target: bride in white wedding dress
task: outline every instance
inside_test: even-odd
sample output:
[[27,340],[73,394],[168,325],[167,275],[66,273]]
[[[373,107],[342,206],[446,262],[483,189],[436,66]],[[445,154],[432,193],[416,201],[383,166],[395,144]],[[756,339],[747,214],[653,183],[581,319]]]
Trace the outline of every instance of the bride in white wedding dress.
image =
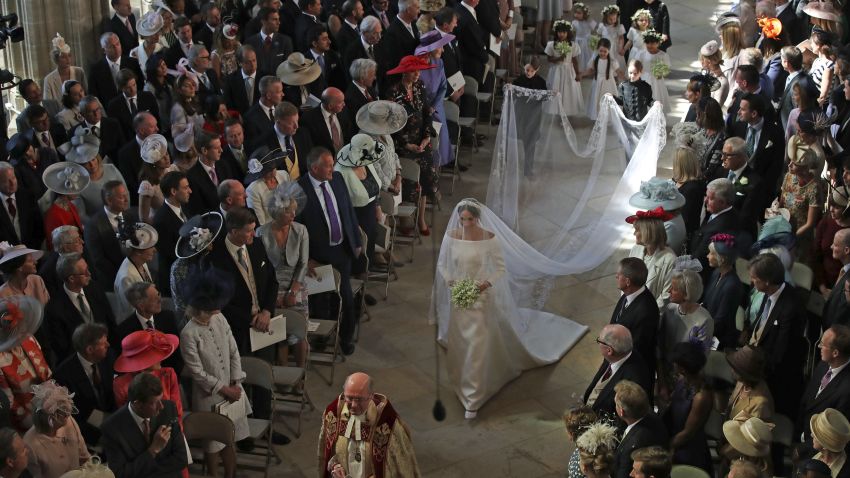
[[[458,205],[442,242],[433,294],[438,321],[438,342],[447,348],[447,366],[451,383],[466,412],[466,419],[474,418],[485,402],[524,370],[556,362],[582,337],[587,327],[553,314],[520,306],[512,291],[519,291],[557,265],[536,251],[508,228],[494,213],[474,199],[464,199]],[[478,301],[469,309],[456,308],[450,301],[450,287],[462,279],[473,279],[481,291]]]

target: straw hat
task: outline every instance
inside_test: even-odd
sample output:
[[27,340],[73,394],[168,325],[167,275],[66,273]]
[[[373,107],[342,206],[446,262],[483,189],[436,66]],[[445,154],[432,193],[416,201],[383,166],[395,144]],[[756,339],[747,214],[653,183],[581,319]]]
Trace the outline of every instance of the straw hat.
[[79,164],[68,161],[61,161],[53,164],[46,168],[42,175],[42,179],[47,188],[56,193],[66,195],[76,195],[82,192],[90,183],[90,176],[87,170]]
[[648,181],[642,182],[639,191],[632,195],[629,200],[629,205],[641,209],[647,210],[654,209],[660,206],[666,211],[672,211],[680,208],[685,205],[685,197],[679,192],[674,183],[670,180],[657,177],[653,177]]
[[822,19],[829,21],[839,21],[839,14],[831,1],[811,1],[803,8],[803,12],[807,14],[811,17]]
[[164,24],[164,19],[158,11],[150,10],[136,22],[136,28],[139,35],[143,37],[149,37],[159,33]]
[[728,421],[723,424],[723,432],[726,439],[733,448],[744,455],[752,457],[762,457],[767,456],[770,452],[770,444],[773,438],[772,431],[774,425],[765,422],[759,418],[755,417],[749,418],[744,421],[745,417],[740,416]]
[[299,86],[310,84],[320,76],[322,72],[321,68],[317,62],[311,59],[307,59],[302,52],[295,52],[290,54],[288,58],[277,67],[276,74],[286,85]]
[[5,241],[0,244],[0,254],[3,254],[0,258],[0,264],[3,264],[16,258],[29,254],[33,255],[34,260],[38,260],[44,255],[43,251],[30,249],[22,244],[11,246]]
[[114,368],[117,372],[130,373],[143,371],[171,356],[179,346],[179,339],[176,335],[168,334],[152,329],[136,331],[126,336],[122,341],[122,354],[115,360]]
[[420,43],[415,50],[415,55],[418,56],[426,54],[444,46],[454,40],[455,36],[451,34],[442,34],[436,30],[433,30],[428,32],[420,37]]
[[59,146],[58,151],[65,156],[66,161],[71,161],[80,164],[84,164],[94,159],[99,154],[100,141],[99,137],[95,135],[91,128],[81,126],[76,129],[73,135],[68,142]]
[[148,136],[143,140],[140,149],[140,156],[145,163],[151,164],[155,164],[166,157],[168,150],[168,146],[166,138],[162,135],[157,133]]
[[766,362],[764,353],[758,349],[747,345],[730,353],[725,356],[727,361],[737,375],[749,382],[756,383],[764,379],[764,371]]
[[364,105],[357,111],[356,118],[356,123],[360,130],[365,133],[375,135],[386,135],[395,133],[401,130],[406,124],[408,117],[406,110],[403,106],[391,101],[383,100],[375,100]]
[[[28,296],[19,295],[5,298],[0,301],[0,352],[4,352],[16,347],[27,337],[35,333],[41,325],[43,314],[42,304],[36,299]],[[33,364],[39,367],[48,365],[44,364]]]
[[407,55],[400,60],[399,65],[385,73],[389,75],[398,74],[416,71],[432,69],[436,67],[436,65],[434,65],[425,60],[413,55]]
[[336,157],[337,164],[352,168],[369,165],[383,160],[387,152],[386,146],[375,140],[367,134],[360,133],[354,136],[350,143],[341,148]]
[[831,408],[827,408],[823,412],[815,414],[810,418],[810,427],[813,437],[822,445],[825,450],[835,453],[842,452],[847,444],[850,440],[850,423],[842,413],[835,409]]
[[203,252],[218,236],[222,228],[224,221],[222,215],[218,212],[209,212],[202,215],[198,215],[194,216],[184,223],[179,230],[179,237],[175,247],[175,253],[178,258],[185,259],[191,258]]

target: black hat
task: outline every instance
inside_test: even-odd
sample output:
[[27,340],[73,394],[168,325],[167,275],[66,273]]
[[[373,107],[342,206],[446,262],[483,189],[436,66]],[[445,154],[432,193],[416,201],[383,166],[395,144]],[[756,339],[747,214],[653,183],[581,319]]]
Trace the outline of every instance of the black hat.
[[17,133],[8,140],[6,144],[6,148],[10,156],[10,159],[14,159],[21,158],[27,150],[33,143],[33,130],[28,130],[27,132]]
[[278,161],[281,161],[288,156],[287,152],[277,148],[271,150],[265,146],[261,146],[253,151],[248,162],[248,173],[245,178],[244,184],[249,185],[277,167]]
[[827,477],[831,477],[831,471],[828,465],[827,465],[822,461],[814,459],[809,459],[804,462],[801,467],[801,471],[804,472],[811,471],[816,473]]
[[234,286],[233,279],[223,271],[213,266],[204,266],[200,264],[190,268],[188,275],[181,285],[182,295],[188,305],[198,310],[207,311],[219,310],[228,304],[234,293]]
[[184,223],[179,230],[179,236],[175,249],[175,253],[178,258],[185,259],[191,258],[203,252],[210,244],[214,242],[220,233],[224,222],[222,215],[218,212],[211,212],[201,215],[194,216]]

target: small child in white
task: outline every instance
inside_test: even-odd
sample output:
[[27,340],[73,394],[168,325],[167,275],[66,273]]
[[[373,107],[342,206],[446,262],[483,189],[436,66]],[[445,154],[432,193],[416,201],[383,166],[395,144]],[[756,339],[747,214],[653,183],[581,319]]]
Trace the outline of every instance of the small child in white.
[[617,81],[616,83],[617,72],[620,68],[618,62],[612,58],[610,53],[611,43],[607,38],[601,38],[598,43],[597,54],[589,62],[583,76],[594,78],[590,95],[587,107],[587,114],[590,119],[596,120],[600,100],[604,94],[609,93],[615,96],[617,95]]
[[589,17],[589,10],[586,4],[578,2],[573,5],[573,18],[572,25],[575,42],[579,46],[581,53],[578,59],[578,63],[580,67],[584,66],[594,57],[594,48],[590,46],[590,41],[591,35],[596,35],[597,22]]
[[[620,10],[617,5],[613,4],[607,6],[602,9],[602,22],[598,25],[596,30],[600,37],[608,39],[611,44],[609,56],[619,64],[623,70],[626,68],[626,62],[624,57],[625,49],[624,51],[625,42],[624,38],[625,32],[624,26],[620,22]],[[617,76],[623,80],[624,76]]]
[[664,79],[670,72],[671,61],[667,53],[659,49],[662,39],[662,35],[654,30],[648,30],[643,34],[643,38],[646,48],[637,58],[644,66],[641,78],[651,86],[653,99],[662,103],[665,113],[670,113],[669,95]]
[[566,115],[577,115],[584,112],[584,107],[577,59],[581,53],[579,45],[573,41],[571,24],[564,20],[555,20],[553,27],[553,40],[548,42],[544,51],[548,58],[549,68],[547,83],[550,89],[560,92],[563,110]]
[[632,25],[627,34],[627,40],[623,50],[629,51],[627,59],[629,61],[634,59],[638,59],[641,52],[645,51],[645,47],[643,37],[643,33],[652,28],[652,16],[648,9],[639,9],[632,17]]

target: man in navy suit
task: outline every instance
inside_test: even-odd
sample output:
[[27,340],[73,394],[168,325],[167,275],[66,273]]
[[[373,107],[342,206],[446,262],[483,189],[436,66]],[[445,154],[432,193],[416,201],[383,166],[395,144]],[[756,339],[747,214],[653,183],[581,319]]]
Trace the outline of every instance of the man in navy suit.
[[280,21],[280,14],[277,10],[270,8],[262,8],[258,14],[262,21],[262,28],[260,32],[246,39],[245,44],[251,45],[257,53],[258,70],[261,76],[270,75],[276,75],[277,68],[294,50],[292,40],[286,35],[279,33]]
[[336,88],[330,87],[322,92],[320,107],[311,109],[304,112],[300,119],[299,125],[310,134],[312,145],[321,146],[329,150],[335,155],[345,145],[349,143],[353,134],[353,128],[350,115],[345,109],[345,98],[343,92]]
[[375,16],[367,16],[360,22],[360,34],[357,41],[345,47],[343,51],[343,64],[350,67],[354,60],[363,58],[372,60],[378,63],[378,58],[382,56],[381,52],[383,43],[381,43],[383,28],[380,21]]
[[131,7],[130,0],[111,0],[111,5],[115,12],[108,24],[106,30],[115,33],[118,37],[124,51],[129,52],[139,44],[138,34],[136,30],[136,19]]
[[240,65],[239,69],[224,78],[223,85],[223,95],[228,108],[238,111],[242,116],[246,113],[252,105],[259,101],[260,97],[259,86],[260,77],[257,72],[257,56],[253,47],[249,45],[243,45],[237,50],[236,57]]
[[[450,78],[461,70],[461,65],[458,51],[459,47],[458,42],[456,38],[443,47],[443,52],[442,59],[446,78]],[[458,24],[458,13],[453,9],[449,7],[445,7],[433,15],[436,23],[436,29],[442,37],[448,34],[453,34]],[[448,84],[447,95],[451,97],[453,101],[457,101],[462,93],[463,89],[454,90],[451,85]]]
[[812,415],[823,412],[827,408],[834,408],[846,416],[850,415],[850,367],[846,367],[850,361],[850,327],[843,325],[834,325],[824,332],[819,345],[821,362],[815,367],[802,398],[795,429],[797,437],[801,433],[805,433],[806,441],[811,443],[810,419]]
[[320,65],[322,72],[320,79],[321,88],[334,87],[342,89],[345,87],[346,75],[345,68],[338,53],[331,49],[331,40],[327,28],[322,25],[318,25],[309,30],[307,38],[309,43],[305,56],[313,59]]
[[649,369],[654,372],[655,368],[656,337],[659,320],[659,312],[655,298],[645,285],[648,274],[647,267],[641,259],[630,257],[621,260],[616,276],[617,286],[622,295],[616,305],[610,321],[611,324],[620,324],[629,329],[634,343],[634,347],[647,362]]
[[119,180],[112,180],[105,183],[101,192],[104,207],[91,212],[84,228],[85,247],[93,261],[93,268],[98,279],[103,282],[102,286],[108,291],[112,291],[114,279],[125,257],[117,237],[119,222],[119,215],[126,222],[131,224],[136,222],[138,218],[137,212],[130,207],[129,196],[126,186]]
[[386,89],[396,78],[391,79],[386,76],[385,72],[396,67],[404,56],[414,54],[415,49],[419,44],[419,32],[416,23],[420,10],[419,0],[398,0],[399,11],[395,18],[391,19],[389,27],[384,32],[381,43],[382,51],[376,60],[379,67],[379,83],[382,89]]
[[293,37],[294,47],[296,51],[307,52],[309,48],[308,33],[314,27],[320,24],[318,18],[322,11],[322,4],[321,0],[299,0],[298,2],[301,13],[295,20]]
[[[119,73],[117,81],[121,93],[112,99],[107,106],[107,112],[108,116],[118,121],[125,139],[134,137],[133,119],[139,112],[146,112],[153,116],[159,123],[159,109],[157,101],[153,94],[138,88],[139,80],[130,69],[122,69]],[[121,158],[112,158],[114,163],[119,162]]]
[[189,61],[190,69],[195,73],[198,80],[198,86],[197,95],[201,106],[206,107],[206,98],[213,95],[221,95],[221,90],[218,76],[213,68],[209,50],[204,46],[197,44],[191,48],[187,57]]
[[699,260],[703,266],[702,276],[704,281],[708,279],[712,270],[707,262],[708,246],[711,241],[711,237],[719,233],[737,235],[740,230],[740,219],[738,211],[734,208],[735,194],[733,182],[726,178],[717,178],[708,184],[706,192],[706,217],[704,223],[694,234],[691,240],[689,251],[691,255]]
[[596,341],[601,354],[604,359],[596,374],[589,384],[583,396],[583,402],[597,412],[613,418],[616,413],[614,399],[615,395],[614,388],[617,383],[623,380],[627,380],[637,383],[646,390],[650,389],[652,385],[652,380],[649,369],[640,354],[633,350],[632,336],[628,329],[622,325],[616,324],[610,324],[603,327]]
[[215,30],[220,26],[222,21],[221,14],[221,10],[214,2],[210,2],[203,5],[201,9],[202,20],[193,30],[193,36],[194,40],[207,46],[212,48]]
[[90,128],[93,134],[100,139],[99,152],[103,160],[108,157],[111,162],[115,163],[119,162],[116,154],[125,143],[125,139],[120,124],[114,119],[104,115],[104,109],[102,103],[95,96],[86,96],[79,104],[80,111],[84,120],[72,129],[70,135],[72,138],[77,128]]
[[792,100],[794,87],[802,78],[808,76],[803,69],[803,56],[800,50],[793,46],[787,46],[782,48],[781,53],[781,65],[788,74],[786,78],[783,88],[777,92],[779,96],[778,111],[781,122],[782,129],[786,130],[790,113],[795,107]]
[[359,37],[359,26],[360,22],[364,16],[364,8],[361,0],[346,0],[342,5],[340,15],[343,20],[340,28],[335,35],[334,42],[337,47],[340,51],[348,45],[355,43]]
[[284,97],[283,83],[279,78],[273,75],[267,75],[260,78],[259,87],[260,98],[258,102],[251,106],[244,116],[244,125],[245,143],[248,154],[261,145],[262,139],[272,131],[274,126],[275,109],[282,101]]
[[822,322],[825,327],[835,324],[841,324],[846,325],[850,324],[850,302],[847,298],[846,288],[850,278],[850,229],[842,229],[835,233],[831,247],[833,258],[842,264],[837,281],[828,292],[822,315]]
[[54,377],[59,384],[65,386],[74,396],[74,402],[79,411],[76,418],[85,441],[90,446],[98,445],[101,435],[99,424],[88,422],[93,413],[106,414],[114,412],[116,407],[113,389],[114,365],[114,358],[110,352],[107,328],[100,323],[87,323],[79,326],[74,330],[71,340],[76,353],[63,360],[54,371]]
[[480,0],[464,0],[455,7],[458,17],[458,24],[455,30],[458,43],[458,53],[461,63],[462,74],[471,76],[479,82],[483,82],[485,66],[488,61],[488,34],[479,23],[473,11]]
[[130,69],[135,73],[137,78],[144,78],[138,61],[125,54],[117,34],[107,32],[100,36],[100,45],[104,53],[104,57],[91,65],[87,76],[88,80],[88,93],[98,98],[103,105],[108,105],[111,100],[119,94],[116,84],[117,77],[121,69]]
[[[122,351],[121,341],[133,332],[151,329],[167,334],[171,334],[179,337],[180,333],[174,311],[162,309],[161,295],[154,283],[146,282],[138,282],[131,285],[125,292],[127,301],[134,309],[132,314],[126,317],[122,317],[122,321],[116,328],[116,342],[115,347],[118,352]],[[183,361],[180,353],[176,352],[162,362],[163,366],[173,368],[179,378],[183,369]]]
[[164,203],[155,213],[152,224],[159,234],[158,247],[158,272],[157,285],[163,296],[171,297],[170,273],[172,264],[176,259],[175,248],[179,235],[179,230],[191,214],[185,210],[189,202],[192,191],[185,174],[180,171],[173,171],[166,174],[159,183],[164,197]]
[[19,189],[17,178],[13,166],[7,162],[0,162],[0,215],[0,241],[5,241],[11,244],[25,244],[28,248],[39,250],[45,238],[43,220],[35,198],[30,195],[28,191]]
[[132,381],[128,390],[128,404],[117,411],[104,422],[102,427],[104,450],[104,454],[109,457],[108,466],[118,476],[125,478],[146,478],[155,476],[161,478],[180,478],[187,465],[187,450],[178,420],[176,407],[172,401],[162,399],[163,390],[161,381],[149,373],[139,373]]
[[187,57],[190,50],[196,43],[193,39],[193,30],[189,19],[185,17],[180,17],[174,20],[174,30],[178,40],[167,49],[164,54],[164,58],[168,67],[174,69],[181,58]]
[[651,402],[647,393],[640,385],[624,379],[615,386],[615,399],[617,415],[626,426],[623,436],[615,452],[612,477],[617,478],[630,478],[633,465],[631,456],[634,450],[651,446],[668,447],[668,433],[661,419],[652,411]]
[[350,282],[351,264],[360,256],[362,249],[358,229],[359,227],[345,183],[340,173],[334,171],[334,157],[326,148],[314,147],[308,157],[309,173],[301,176],[298,181],[307,196],[307,204],[296,220],[306,226],[310,237],[310,264],[331,264],[340,274],[340,288],[342,315],[340,330],[341,349],[346,356],[354,352],[353,338],[357,321]]
[[193,192],[189,200],[189,209],[196,213],[203,213],[216,210],[219,203],[217,188],[221,181],[233,178],[227,164],[221,161],[222,147],[220,137],[203,131],[196,136],[196,144],[199,154],[198,162],[187,171],[186,175]]

